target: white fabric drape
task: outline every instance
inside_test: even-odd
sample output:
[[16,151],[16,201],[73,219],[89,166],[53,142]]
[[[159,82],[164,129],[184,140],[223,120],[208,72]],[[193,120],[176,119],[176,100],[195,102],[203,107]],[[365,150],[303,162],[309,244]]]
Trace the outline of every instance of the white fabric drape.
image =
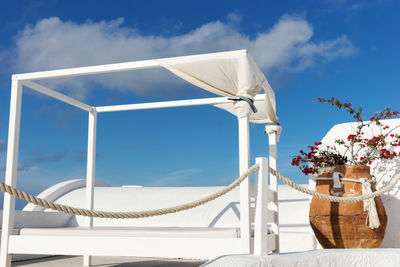
[[[276,122],[269,119],[270,118],[267,112],[266,104],[265,103],[265,99],[261,100],[256,100],[255,99],[254,104],[257,109],[257,112],[251,115],[249,120],[253,123],[260,123],[260,124],[272,122]],[[214,106],[229,112],[230,113],[236,116],[241,117],[237,113],[236,109],[234,108],[234,104],[230,103],[226,103],[222,104],[215,104]]]
[[[246,50],[239,50],[230,52],[207,54],[174,58],[158,59],[157,63],[188,82],[206,90],[219,95],[232,97],[237,96],[247,97],[252,99],[264,88],[266,95],[263,108],[261,108],[264,121],[273,122],[279,121],[276,116],[275,97],[274,93],[265,77],[251,58]],[[239,116],[246,116],[248,113],[248,108],[237,112]]]

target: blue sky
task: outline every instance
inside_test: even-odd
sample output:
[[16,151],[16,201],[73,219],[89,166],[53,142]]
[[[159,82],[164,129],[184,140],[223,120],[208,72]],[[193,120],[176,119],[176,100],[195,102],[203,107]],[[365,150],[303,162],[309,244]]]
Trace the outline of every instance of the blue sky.
[[[366,116],[387,106],[400,110],[400,33],[399,2],[387,0],[357,1],[344,0],[298,1],[211,1],[2,1],[0,16],[0,177],[4,180],[11,74],[52,69],[240,49],[247,49],[265,74],[276,94],[277,112],[283,128],[279,150],[278,164],[281,172],[298,182],[305,183],[308,179],[290,164],[291,158],[297,151],[322,138],[333,125],[352,120],[346,115],[314,101],[319,97],[336,97],[364,107]],[[238,148],[236,117],[212,107],[184,108],[100,114],[98,125],[98,153],[96,177],[113,185],[138,184],[155,186],[226,185],[237,176]],[[81,178],[85,176],[85,157],[87,137],[87,114],[67,105],[25,89],[23,99],[19,163],[18,187],[36,194],[49,186],[64,180]],[[105,105],[181,99],[214,96],[180,80],[164,70],[147,70],[134,73],[99,75],[90,77],[43,81],[50,87],[94,105]],[[261,125],[251,125],[251,157],[267,155],[267,139]]]

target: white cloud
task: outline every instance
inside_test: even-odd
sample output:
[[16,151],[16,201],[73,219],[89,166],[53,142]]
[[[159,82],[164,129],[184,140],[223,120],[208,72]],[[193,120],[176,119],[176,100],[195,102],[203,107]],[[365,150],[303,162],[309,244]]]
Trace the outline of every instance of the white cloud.
[[[63,21],[56,17],[41,20],[34,25],[27,26],[16,38],[15,49],[12,53],[15,59],[13,68],[15,72],[23,72],[100,64],[183,55],[239,49],[247,48],[262,70],[267,73],[274,70],[295,71],[300,71],[318,64],[323,63],[354,54],[356,49],[351,41],[344,35],[332,40],[317,42],[311,40],[314,33],[312,25],[303,18],[285,15],[274,25],[268,30],[259,33],[253,38],[237,30],[236,26],[242,22],[239,15],[233,13],[228,15],[228,22],[216,21],[210,22],[183,34],[169,37],[141,34],[138,29],[125,27],[122,19],[110,21],[93,22],[89,21],[82,24],[67,21]],[[169,93],[184,83],[164,70],[134,72],[122,73],[63,80],[64,86],[58,88],[80,97],[84,98],[89,88],[96,84],[118,90],[129,90],[141,95],[150,95],[157,88],[163,88]],[[51,86],[59,86],[59,80],[53,80]]]

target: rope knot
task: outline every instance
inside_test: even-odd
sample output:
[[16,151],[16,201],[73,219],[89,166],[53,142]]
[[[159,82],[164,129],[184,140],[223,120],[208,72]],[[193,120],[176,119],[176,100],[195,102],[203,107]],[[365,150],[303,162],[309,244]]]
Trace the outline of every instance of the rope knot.
[[[371,198],[363,200],[364,210],[368,212],[366,219],[366,224],[369,224],[370,229],[374,229],[379,228],[380,224],[379,217],[376,208],[376,206],[374,198]],[[371,184],[369,179],[367,178],[360,178],[360,180],[362,184],[362,194],[364,195],[371,194],[372,192]]]

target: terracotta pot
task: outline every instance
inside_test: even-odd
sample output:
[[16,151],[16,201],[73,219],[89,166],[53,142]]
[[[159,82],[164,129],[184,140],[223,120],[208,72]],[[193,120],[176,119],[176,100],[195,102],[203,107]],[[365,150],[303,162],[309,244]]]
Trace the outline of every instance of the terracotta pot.
[[[383,203],[380,197],[375,197],[375,202],[381,226],[376,229],[370,229],[366,223],[367,215],[363,208],[363,201],[351,203],[350,202],[340,203],[336,203],[320,199],[314,197],[311,203],[309,217],[311,226],[314,232],[316,237],[323,248],[375,248],[379,247],[384,237],[387,222],[387,218]],[[340,172],[344,174],[344,177],[353,179],[366,178],[371,178],[369,166],[358,165],[354,166],[347,165],[345,166],[337,166],[333,171],[321,174],[319,177],[332,177],[333,172]],[[348,181],[342,181],[344,188],[344,192],[343,197],[350,197],[362,195],[362,190],[361,183],[357,183]],[[330,194],[333,184],[331,179],[326,181],[317,181],[316,191],[325,194]],[[372,183],[372,191],[376,191],[375,185]]]

